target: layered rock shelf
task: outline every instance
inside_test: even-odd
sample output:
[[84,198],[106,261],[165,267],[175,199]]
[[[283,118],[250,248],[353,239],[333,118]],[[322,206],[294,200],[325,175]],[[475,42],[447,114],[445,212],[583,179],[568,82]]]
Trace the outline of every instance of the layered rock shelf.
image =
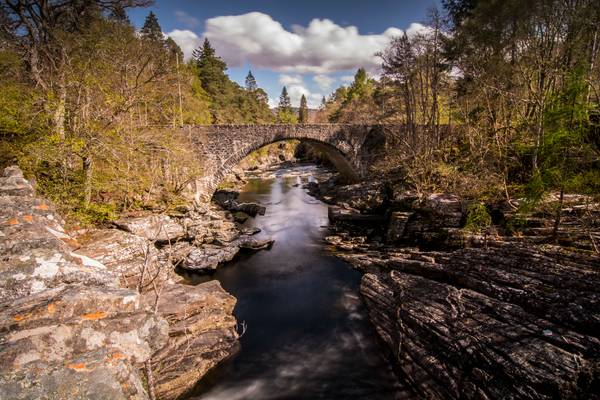
[[[591,221],[593,232],[575,231],[577,225],[568,220],[577,217],[577,206],[572,206],[564,212],[566,223],[554,240],[538,232],[530,234],[533,220],[540,226],[551,225],[535,215],[528,218],[529,223],[516,235],[504,232],[501,225],[492,225],[482,233],[475,234],[464,229],[468,204],[457,196],[436,194],[422,198],[410,193],[385,189],[382,183],[372,182],[363,188],[325,184],[309,187],[312,193],[332,204],[330,209],[331,233],[324,239],[337,250],[336,254],[364,272],[360,289],[372,321],[395,362],[402,379],[409,384],[418,397],[436,399],[597,399],[600,391],[600,258],[593,250],[593,239],[600,228]],[[555,243],[568,243],[569,249]],[[510,217],[507,211],[500,219]]]
[[375,252],[341,256],[366,272],[362,280],[361,291],[378,332],[393,353],[406,380],[412,384],[416,392],[428,398],[596,398],[600,375],[599,297],[598,292],[600,259],[529,248],[512,244],[495,243],[493,247],[463,249],[448,253],[422,252],[416,250]]
[[91,230],[74,236],[63,230],[63,223],[50,202],[35,196],[34,190],[17,167],[6,168],[0,185],[0,399],[148,399],[152,390],[158,399],[175,399],[184,394],[210,369],[237,349],[236,321],[232,314],[236,300],[222,289],[216,280],[194,286],[185,284],[173,271],[173,266],[184,261],[194,247],[212,244],[225,247],[233,240],[242,241],[240,232],[218,212],[206,211],[200,216],[189,213],[177,219],[163,215],[138,216],[118,221],[115,229]]

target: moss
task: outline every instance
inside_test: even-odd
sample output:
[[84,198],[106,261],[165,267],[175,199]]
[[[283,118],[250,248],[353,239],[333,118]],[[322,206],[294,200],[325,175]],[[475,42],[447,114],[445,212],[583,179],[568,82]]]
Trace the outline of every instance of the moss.
[[82,206],[74,210],[68,215],[69,219],[75,220],[84,226],[89,226],[109,222],[115,220],[118,216],[115,205],[109,204],[101,204],[91,203],[86,207]]

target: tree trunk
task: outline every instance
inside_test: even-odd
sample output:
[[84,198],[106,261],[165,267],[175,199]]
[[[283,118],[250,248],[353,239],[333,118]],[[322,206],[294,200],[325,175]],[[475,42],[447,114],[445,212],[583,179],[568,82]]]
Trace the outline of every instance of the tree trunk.
[[86,208],[90,205],[91,201],[92,189],[93,165],[92,159],[89,157],[85,157],[83,160],[83,168],[85,177],[84,186],[84,204]]
[[53,117],[53,120],[55,131],[59,136],[63,143],[65,139],[65,123],[66,105],[67,91],[65,66],[66,62],[66,52],[64,49],[61,53],[61,59],[59,63],[59,74],[57,82],[57,102]]

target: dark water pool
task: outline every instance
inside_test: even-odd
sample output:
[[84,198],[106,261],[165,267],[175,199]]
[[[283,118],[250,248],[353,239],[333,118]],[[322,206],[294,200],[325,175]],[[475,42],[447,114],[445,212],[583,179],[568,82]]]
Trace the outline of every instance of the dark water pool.
[[360,273],[332,255],[321,241],[328,223],[326,205],[308,195],[301,185],[318,173],[315,166],[303,166],[276,171],[271,177],[251,179],[240,195],[240,201],[258,202],[267,206],[267,214],[246,222],[263,229],[259,235],[273,237],[276,241],[271,250],[243,256],[217,271],[212,277],[220,281],[223,287],[238,299],[235,314],[238,320],[247,325],[239,353],[220,365],[199,382],[191,399],[392,399],[405,397],[377,341],[374,329],[369,323],[366,310],[359,296]]

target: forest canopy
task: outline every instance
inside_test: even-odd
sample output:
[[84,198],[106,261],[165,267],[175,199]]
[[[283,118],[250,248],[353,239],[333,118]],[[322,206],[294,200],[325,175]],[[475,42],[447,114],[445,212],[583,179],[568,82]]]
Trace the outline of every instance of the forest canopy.
[[[443,190],[479,200],[502,199],[523,207],[535,207],[550,194],[580,193],[598,198],[600,191],[600,8],[595,0],[443,0],[444,10],[430,10],[424,31],[395,37],[384,51],[378,54],[382,66],[377,78],[359,66],[351,84],[339,88],[325,99],[316,117],[317,122],[405,124],[407,136],[389,140],[388,156],[380,160],[373,172],[392,179],[400,179],[419,194]],[[177,127],[187,124],[254,123],[306,123],[311,118],[304,96],[299,109],[294,109],[284,86],[276,110],[269,109],[267,92],[260,88],[250,70],[243,86],[229,79],[226,63],[206,39],[185,62],[182,51],[172,39],[165,38],[156,15],[151,12],[139,31],[127,19],[128,8],[149,5],[147,0],[112,0],[43,2],[16,0],[1,0],[0,15],[0,165],[18,163],[42,193],[61,206],[63,212],[81,222],[102,222],[127,209],[176,207],[202,168],[202,161],[191,153],[188,140]]]
[[206,40],[189,62],[184,62],[182,51],[172,39],[164,37],[157,16],[150,11],[142,28],[138,32],[127,18],[126,8],[147,5],[146,1],[128,0],[43,2],[11,0],[2,2],[0,18],[3,22],[0,43],[0,164],[18,163],[28,176],[36,179],[38,190],[61,206],[66,214],[81,222],[96,222],[109,219],[119,212],[136,208],[173,206],[182,201],[181,195],[202,167],[202,161],[190,152],[186,138],[175,128],[185,124],[240,123],[270,123],[276,118],[269,108],[267,94],[254,83],[245,88],[230,80],[226,73],[226,66]]

